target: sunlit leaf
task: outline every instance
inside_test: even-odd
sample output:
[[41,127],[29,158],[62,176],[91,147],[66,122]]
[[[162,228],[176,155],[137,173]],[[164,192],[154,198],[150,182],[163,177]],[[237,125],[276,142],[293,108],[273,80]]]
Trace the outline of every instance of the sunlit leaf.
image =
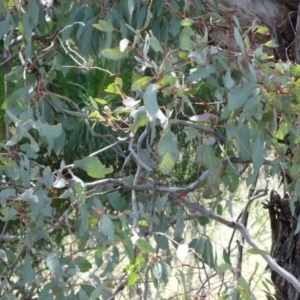
[[103,20],[99,20],[98,24],[93,24],[93,27],[101,31],[108,32],[110,32],[114,30],[114,27],[109,23]]
[[182,50],[191,50],[193,48],[194,44],[194,43],[191,38],[192,33],[193,35],[193,30],[189,26],[187,27],[183,27],[180,34],[179,39],[180,45]]
[[124,57],[125,53],[120,50],[120,47],[115,47],[117,48],[107,48],[102,50],[101,53],[104,57],[113,60],[118,60]]
[[176,255],[180,262],[183,263],[185,260],[188,254],[189,250],[188,243],[187,244],[184,240],[184,242],[180,243],[178,246],[176,253]]
[[250,254],[263,255],[269,255],[269,252],[261,249],[253,248],[251,248],[246,251]]
[[190,26],[194,24],[196,22],[194,20],[187,18],[188,19],[183,19],[181,22],[181,26]]
[[136,91],[140,89],[143,90],[145,90],[153,78],[148,76],[143,76],[145,77],[142,77],[138,79],[132,83],[131,88],[132,91]]
[[170,76],[166,75],[168,76],[164,76],[161,80],[158,81],[158,85],[164,87],[169,86],[173,87],[178,80],[178,77]]
[[129,276],[127,284],[128,287],[132,286],[136,283],[139,278],[139,275],[137,273],[133,272],[131,272],[131,274]]
[[273,38],[272,40],[271,40],[264,44],[263,45],[267,47],[274,48],[278,47],[278,46]]
[[133,118],[133,122],[130,127],[131,132],[136,133],[136,132],[140,127],[144,127],[145,126],[149,123],[149,119],[145,110],[146,109],[140,109],[134,110],[131,114],[131,115]]
[[269,35],[270,34],[269,29],[268,27],[264,26],[259,26],[256,30],[255,32],[258,33],[265,35]]
[[79,168],[87,172],[88,175],[94,178],[103,178],[108,174],[112,173],[113,171],[113,167],[107,168],[101,163],[97,157],[86,157],[80,160],[76,160],[74,163],[74,168],[78,167]]
[[121,40],[119,44],[120,50],[122,52],[124,52],[126,49],[129,43],[129,40],[126,38],[125,38]]

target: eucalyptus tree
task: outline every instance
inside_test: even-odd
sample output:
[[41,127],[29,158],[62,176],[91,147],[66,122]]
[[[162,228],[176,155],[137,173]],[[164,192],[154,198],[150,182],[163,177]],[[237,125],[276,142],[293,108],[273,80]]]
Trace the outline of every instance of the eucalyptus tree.
[[[6,299],[113,299],[117,297],[152,299],[158,294],[162,297],[238,299],[254,299],[260,289],[264,288],[270,300],[275,287],[275,299],[295,299],[300,291],[298,263],[299,205],[300,181],[298,173],[299,107],[299,66],[287,60],[290,40],[283,40],[283,34],[294,35],[293,26],[297,29],[297,20],[292,20],[284,30],[274,22],[278,12],[282,11],[280,22],[287,21],[296,6],[289,2],[279,8],[277,1],[265,1],[273,14],[268,17],[256,1],[228,2],[208,1],[67,1],[56,2],[28,0],[29,1],[3,1],[0,6],[1,73],[5,85],[0,89],[2,105],[1,130],[0,247],[1,298]],[[267,249],[253,238],[253,229],[248,226],[248,218],[259,220],[260,216],[250,214],[254,206],[267,209],[270,217],[272,247]],[[249,244],[248,254],[261,256],[269,267],[273,286],[266,279],[255,287],[260,278],[249,277],[244,270],[245,243]],[[217,244],[209,233],[214,220],[228,230],[228,244]],[[271,191],[270,202],[259,203],[268,198],[269,188],[279,177],[286,193]],[[237,197],[236,192],[242,186],[246,186],[247,196]],[[296,39],[292,53],[296,61],[298,43]],[[247,8],[251,13],[247,20],[241,17]],[[232,242],[233,236],[238,233],[237,249]],[[85,130],[84,140],[77,129]],[[281,59],[277,62],[272,48]]]

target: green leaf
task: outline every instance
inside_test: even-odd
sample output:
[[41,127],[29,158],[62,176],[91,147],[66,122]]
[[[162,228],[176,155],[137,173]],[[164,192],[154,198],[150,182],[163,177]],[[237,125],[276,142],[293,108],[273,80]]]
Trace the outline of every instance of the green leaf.
[[145,110],[146,109],[141,108],[140,109],[134,110],[131,114],[132,118],[133,116],[133,122],[131,126],[130,124],[130,128],[131,132],[135,134],[140,127],[144,127],[145,126],[149,123],[149,119]]
[[290,68],[290,72],[292,76],[299,77],[300,77],[300,65],[297,65],[291,64]]
[[125,52],[122,52],[120,49],[120,47],[115,47],[117,48],[107,48],[102,50],[101,53],[104,57],[113,60],[118,60],[124,57],[125,56]]
[[134,2],[136,1],[132,0],[128,0],[127,3],[128,7],[129,15],[130,18],[129,23],[131,23],[133,11],[134,11],[135,4]]
[[224,22],[226,22],[226,19],[225,19],[217,13],[213,12],[208,12],[210,13],[206,13],[206,14],[202,16],[205,17],[211,18]]
[[28,3],[28,14],[34,25],[36,26],[38,25],[39,17],[39,6],[38,6],[36,1],[34,0],[29,0]]
[[103,283],[95,289],[91,294],[90,296],[90,300],[95,300],[99,299],[99,297],[104,289],[105,287],[105,283]]
[[62,123],[55,125],[44,124],[39,120],[37,121],[32,122],[32,127],[36,129],[39,133],[40,135],[45,137],[49,139],[53,139],[57,138],[61,135],[62,131]]
[[225,262],[226,263],[231,266],[232,266],[232,264],[230,260],[230,258],[227,251],[224,249],[223,250],[223,258]]
[[184,299],[188,299],[189,298],[187,293],[186,280],[185,275],[183,271],[179,270],[179,272],[180,276],[184,291]]
[[165,236],[159,235],[155,235],[154,238],[158,247],[163,250],[167,251],[168,252],[170,251],[169,246],[169,241]]
[[110,204],[113,208],[114,210],[119,211],[124,211],[128,206],[127,202],[122,198],[121,197],[119,192],[117,191],[116,191],[112,193],[108,193],[107,196],[108,200]]
[[245,83],[242,87],[238,87],[228,93],[228,109],[232,111],[235,110],[236,110],[244,106],[244,105],[250,97],[252,93],[254,88],[253,84],[249,83]]
[[114,225],[111,219],[106,216],[102,216],[99,221],[98,223],[98,227],[103,234],[107,236],[110,242],[113,242],[115,238],[114,237]]
[[180,45],[182,50],[192,50],[193,47],[195,43],[192,41],[191,36],[193,33],[193,29],[192,31],[191,27],[183,27],[180,34],[179,39]]
[[51,273],[57,280],[60,279],[62,280],[63,271],[61,267],[60,262],[58,258],[57,253],[53,252],[51,253],[49,253],[46,259],[46,262],[49,269]]
[[107,101],[103,99],[99,98],[94,98],[95,101],[100,104],[103,105],[107,104]]
[[101,163],[97,157],[86,157],[80,160],[76,160],[74,163],[74,168],[78,167],[79,168],[87,172],[88,175],[94,178],[103,178],[108,174],[112,173],[113,171],[113,167],[107,168]]
[[168,284],[169,278],[171,276],[172,270],[171,268],[166,262],[162,261],[161,263],[162,269],[162,273],[161,280],[165,285]]
[[252,159],[254,168],[254,172],[257,174],[259,171],[259,170],[263,164],[264,160],[264,145],[263,136],[262,138],[260,134],[255,140],[252,147]]
[[185,226],[184,218],[182,210],[180,210],[177,214],[176,219],[176,223],[174,233],[174,238],[176,239],[180,239],[182,236]]
[[145,90],[153,78],[148,76],[143,76],[145,77],[142,77],[133,82],[131,86],[131,90],[134,92],[135,91],[141,90]]
[[264,26],[259,26],[256,30],[255,32],[258,33],[265,35],[269,35],[270,34],[269,29],[268,27]]
[[201,226],[205,226],[210,223],[210,219],[206,217],[202,216],[201,215],[198,219],[199,223]]
[[234,37],[237,44],[242,52],[243,53],[245,53],[245,46],[241,35],[238,29],[238,28],[235,27],[234,30]]
[[212,244],[210,240],[206,239],[204,249],[202,256],[203,259],[206,264],[213,269],[216,269],[214,256]]
[[224,86],[229,89],[231,89],[233,87],[235,83],[231,76],[231,74],[230,70],[227,70],[227,71],[224,78],[223,83],[224,81]]
[[172,170],[173,170],[176,163],[170,154],[171,153],[164,153],[166,154],[162,155],[161,160],[159,164],[159,170],[164,174],[170,174]]
[[85,258],[84,257],[80,257],[75,260],[76,266],[77,264],[81,272],[87,272],[92,268],[92,264]]
[[99,20],[98,24],[93,24],[93,27],[101,31],[110,32],[114,30],[114,27],[109,23],[103,20]]
[[222,274],[226,272],[228,270],[232,271],[233,270],[232,266],[226,263],[222,263],[222,264],[218,266],[218,273]]
[[184,18],[181,22],[181,26],[185,26],[183,27],[187,26],[190,26],[194,24],[196,22],[194,20],[187,18],[185,20]]
[[250,254],[259,255],[269,255],[269,252],[261,249],[255,248],[251,248],[246,251]]
[[159,155],[161,159],[159,166],[160,171],[164,174],[169,174],[173,169],[179,157],[179,152],[177,143],[177,139],[176,135],[173,134],[169,128],[164,131],[164,132],[160,140],[157,145],[157,150]]
[[146,111],[148,112],[150,116],[156,118],[160,120],[160,121],[163,126],[166,124],[167,120],[166,116],[163,113],[159,107],[157,101],[157,96],[158,86],[155,84],[149,84],[149,85],[144,93],[144,97],[143,98]]
[[32,267],[32,260],[30,255],[28,254],[27,253],[24,260],[24,264],[22,272],[22,283],[25,284],[31,284],[33,281],[35,277],[35,272],[33,268]]
[[205,66],[197,69],[197,70],[193,72],[187,77],[187,81],[193,82],[197,82],[202,79],[205,78],[206,78],[210,75],[216,72],[215,68],[211,65],[209,64]]
[[164,196],[157,198],[155,202],[155,206],[159,214],[162,212],[160,211],[163,211],[165,207],[165,205],[168,200],[169,195],[167,194],[164,195]]
[[162,79],[158,81],[158,85],[162,87],[170,86],[173,87],[178,80],[178,77],[170,76],[171,75],[167,75],[162,78]]
[[136,242],[136,246],[140,249],[142,253],[153,253],[154,251],[153,247],[146,241],[141,239],[138,239]]
[[105,90],[105,92],[115,94],[121,95],[122,93],[121,89],[120,89],[119,85],[116,84],[116,83],[113,83],[109,84]]
[[151,14],[150,6],[148,6],[146,18],[143,26],[140,30],[141,31],[145,30],[148,26],[152,17],[152,12]]
[[[7,260],[7,255],[4,249],[0,249],[0,261],[3,260],[1,261],[7,262],[8,258]],[[1,270],[0,272],[0,274],[2,274]],[[0,268],[1,269],[1,266]]]
[[271,40],[264,44],[263,45],[270,48],[274,48],[278,47],[278,46],[274,40],[273,38],[272,40]]
[[250,297],[251,293],[250,288],[248,282],[242,277],[244,276],[240,276],[237,283],[238,288],[242,296],[242,299],[251,299]]
[[162,47],[157,39],[153,36],[151,38],[150,36],[150,40],[149,38],[151,48],[156,52],[160,52],[162,53],[164,52]]
[[132,271],[128,279],[127,285],[128,287],[132,286],[136,283],[139,278],[139,275],[137,273],[133,272]]
[[18,212],[15,208],[11,207],[5,207],[5,208],[1,210],[1,215],[0,219],[4,222],[11,220],[16,220],[20,217],[18,217]]
[[152,272],[156,279],[160,280],[162,275],[162,265],[160,263],[156,263],[156,265],[155,263],[152,269]]

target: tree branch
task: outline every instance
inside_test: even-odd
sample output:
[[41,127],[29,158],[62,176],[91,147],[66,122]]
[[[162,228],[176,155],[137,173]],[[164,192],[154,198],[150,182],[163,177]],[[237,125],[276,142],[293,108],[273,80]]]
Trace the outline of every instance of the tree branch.
[[[186,206],[195,210],[199,212],[204,216],[214,220],[227,226],[228,227],[238,230],[242,235],[248,244],[254,248],[264,251],[259,247],[261,246],[255,242],[252,238],[246,228],[241,224],[237,222],[231,221],[206,209],[204,207],[194,203],[189,200],[188,197],[181,197],[180,201],[186,205]],[[271,256],[266,254],[262,254],[262,256],[266,261],[271,269],[277,273],[285,279],[291,284],[292,284],[297,291],[300,292],[300,283],[294,276],[278,265],[275,261]]]

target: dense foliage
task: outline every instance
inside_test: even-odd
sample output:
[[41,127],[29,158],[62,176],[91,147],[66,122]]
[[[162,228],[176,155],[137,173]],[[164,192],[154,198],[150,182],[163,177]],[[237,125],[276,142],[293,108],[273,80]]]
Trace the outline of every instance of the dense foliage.
[[[267,43],[254,48],[251,42],[256,35],[268,36],[269,29],[253,22],[244,32],[236,18],[230,33],[233,45],[215,45],[208,35],[208,27],[222,26],[225,20],[215,12],[207,13],[200,1],[155,1],[63,0],[49,8],[34,0],[23,1],[2,1],[0,9],[0,33],[2,58],[0,76],[4,83],[0,89],[1,112],[0,197],[0,299],[113,299],[117,295],[126,299],[137,297],[148,299],[174,297],[181,299],[201,299],[206,296],[215,299],[256,299],[258,290],[273,291],[269,280],[264,280],[256,287],[259,277],[254,280],[242,271],[244,241],[250,244],[249,254],[264,257],[272,270],[282,271],[268,255],[268,250],[254,241],[247,230],[247,221],[253,205],[262,209],[260,200],[265,200],[270,186],[282,179],[282,185],[290,196],[291,210],[295,210],[300,194],[299,151],[300,67],[290,62],[276,62],[269,52],[276,46],[270,35]],[[212,226],[225,233],[228,244],[216,243],[210,235]],[[238,230],[240,234],[237,249],[229,238]],[[242,186],[246,186],[243,197],[236,193]],[[299,290],[289,273],[288,279]],[[224,224],[217,228],[213,220]]]

